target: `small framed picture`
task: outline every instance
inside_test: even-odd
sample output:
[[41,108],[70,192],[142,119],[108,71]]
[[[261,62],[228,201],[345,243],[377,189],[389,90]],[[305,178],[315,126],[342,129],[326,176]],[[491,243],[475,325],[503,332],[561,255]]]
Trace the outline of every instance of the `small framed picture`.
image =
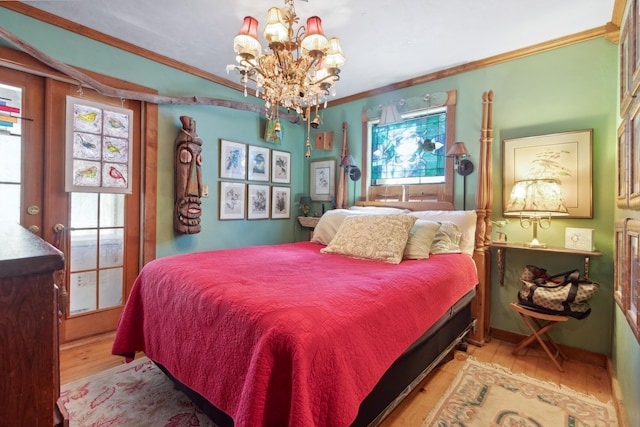
[[290,218],[291,196],[291,188],[287,187],[278,187],[274,186],[272,189],[272,198],[271,219],[279,219]]
[[220,220],[245,219],[245,191],[246,185],[243,183],[221,181],[219,195],[220,199],[219,204],[220,213],[219,214]]
[[266,185],[248,184],[247,211],[247,219],[269,219],[270,199],[270,187]]
[[310,161],[310,196],[313,201],[331,201],[331,199],[335,194],[336,161],[335,159],[324,159],[326,160]]
[[248,152],[248,179],[256,181],[269,181],[270,173],[270,150],[267,148],[257,146],[249,145]]
[[220,177],[228,179],[238,179],[242,180],[246,179],[246,167],[247,145],[243,143],[239,143],[225,140],[221,140],[220,149]]
[[291,153],[283,151],[276,150],[272,150],[272,182],[277,183],[284,183],[289,184],[291,181]]

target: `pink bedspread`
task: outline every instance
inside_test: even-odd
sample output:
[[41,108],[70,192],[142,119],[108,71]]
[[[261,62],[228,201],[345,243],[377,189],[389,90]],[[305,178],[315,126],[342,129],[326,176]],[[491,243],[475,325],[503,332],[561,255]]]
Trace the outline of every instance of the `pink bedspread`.
[[202,395],[233,418],[236,426],[347,426],[355,419],[361,402],[396,358],[478,281],[475,267],[470,257],[462,254],[436,255],[421,261],[404,261],[399,265],[355,259],[318,252],[323,246],[308,242],[212,251],[161,258],[150,263],[140,272],[121,318],[113,347],[113,353],[130,357],[137,351],[143,351],[152,359],[162,364],[179,380]]

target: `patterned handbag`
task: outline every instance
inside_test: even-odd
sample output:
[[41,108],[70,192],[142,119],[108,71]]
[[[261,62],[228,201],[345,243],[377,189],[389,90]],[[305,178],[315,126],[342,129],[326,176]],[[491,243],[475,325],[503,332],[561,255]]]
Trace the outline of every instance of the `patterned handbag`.
[[565,315],[580,319],[587,317],[591,311],[588,301],[599,288],[599,284],[585,278],[580,278],[580,271],[576,269],[554,275],[548,275],[546,269],[530,265],[527,265],[521,275],[522,286],[518,294],[519,303],[524,306],[548,314]]

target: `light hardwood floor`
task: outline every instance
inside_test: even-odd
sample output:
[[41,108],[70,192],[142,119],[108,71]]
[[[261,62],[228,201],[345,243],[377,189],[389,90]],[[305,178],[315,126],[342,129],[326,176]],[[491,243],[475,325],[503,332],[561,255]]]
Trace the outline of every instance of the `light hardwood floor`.
[[[381,425],[385,427],[419,427],[429,413],[436,405],[469,355],[482,362],[499,364],[517,373],[521,373],[539,380],[567,386],[575,390],[595,397],[605,402],[614,400],[611,387],[611,382],[606,368],[569,359],[563,363],[564,373],[557,370],[542,350],[528,349],[520,356],[510,355],[516,345],[500,340],[494,339],[482,347],[469,345],[466,353],[456,351],[453,359],[434,370],[399,406]],[[111,355],[111,347],[113,340],[113,334],[106,334],[101,336],[62,345],[60,351],[61,383],[65,384],[85,377],[124,363],[124,358]]]

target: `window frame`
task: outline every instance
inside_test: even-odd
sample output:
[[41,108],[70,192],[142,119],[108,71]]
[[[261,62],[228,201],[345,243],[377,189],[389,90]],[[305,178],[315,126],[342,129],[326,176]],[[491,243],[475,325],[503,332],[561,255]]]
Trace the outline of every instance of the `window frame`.
[[[371,166],[370,162],[371,154],[371,130],[373,125],[379,121],[379,117],[369,118],[363,109],[362,118],[362,165],[361,200],[429,201],[434,200],[453,202],[453,186],[454,176],[453,159],[449,158],[445,159],[444,183],[371,186]],[[447,116],[445,150],[446,154],[455,141],[455,120],[457,93],[454,89],[446,92],[447,98],[442,104],[423,109],[412,111],[403,115],[413,117],[417,115],[424,114],[432,110],[444,108]]]

